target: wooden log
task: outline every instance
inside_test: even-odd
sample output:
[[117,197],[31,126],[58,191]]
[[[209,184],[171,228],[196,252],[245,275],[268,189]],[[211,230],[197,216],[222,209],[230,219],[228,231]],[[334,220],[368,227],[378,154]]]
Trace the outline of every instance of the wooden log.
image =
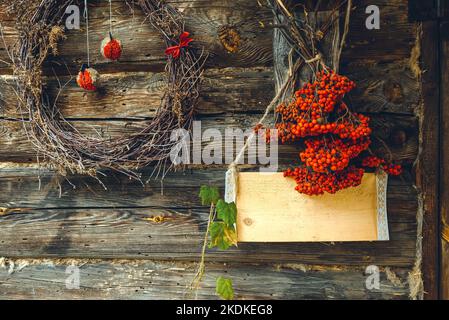
[[[216,129],[222,134],[223,140],[213,140],[209,137],[202,141],[202,152],[206,152],[205,147],[218,148],[222,151],[222,167],[231,163],[234,158],[227,156],[225,134],[227,130],[241,129],[244,133],[246,130],[248,135],[261,115],[249,115],[242,114],[231,117],[216,116],[197,118],[201,126],[202,133],[209,129]],[[31,143],[29,142],[25,131],[21,122],[4,120],[0,120],[1,133],[0,142],[1,150],[0,161],[18,162],[36,162],[36,154]],[[135,133],[142,129],[143,121],[104,121],[76,121],[72,122],[79,131],[86,135],[106,139],[116,138],[128,134]],[[293,145],[283,145],[279,147],[278,157],[280,164],[286,165],[297,162],[298,158],[299,146]],[[250,155],[255,157],[257,150],[251,148]],[[240,150],[235,146],[230,155],[235,154]],[[397,153],[403,156],[408,157],[403,153]],[[191,164],[202,164],[196,162]]]
[[417,253],[422,252],[422,279],[424,283],[423,298],[433,300],[438,298],[439,265],[438,238],[439,223],[438,212],[440,171],[439,166],[439,150],[440,143],[439,130],[439,119],[440,115],[439,106],[439,91],[438,82],[439,76],[438,47],[438,23],[433,21],[422,23],[421,58],[422,67],[418,70],[422,73],[422,104],[418,111],[420,122],[420,131],[421,151],[419,155],[416,171],[417,186],[422,200],[422,217],[418,218],[422,221],[422,243],[418,240]]
[[[272,59],[272,32],[269,26],[272,20],[271,12],[252,1],[240,0],[236,1],[225,0],[206,4],[202,1],[172,1],[173,5],[181,9],[185,16],[186,28],[192,35],[195,41],[191,44],[199,48],[203,47],[209,54],[208,65],[216,67],[239,67],[268,66]],[[161,36],[145,20],[145,16],[138,6],[128,6],[125,1],[113,1],[113,35],[123,42],[124,51],[119,63],[112,64],[102,57],[100,51],[100,44],[109,31],[109,6],[108,2],[97,0],[89,2],[89,16],[91,48],[91,62],[97,69],[102,70],[101,66],[107,65],[108,70],[121,69],[121,65],[132,64],[136,62],[143,62],[161,70],[165,64],[165,45]],[[66,30],[67,40],[61,42],[58,57],[47,59],[46,68],[50,69],[60,65],[59,71],[66,72],[65,64],[69,67],[69,71],[74,75],[86,58],[85,24],[82,18],[80,30]],[[0,16],[0,20],[4,26],[5,43],[8,47],[12,46],[19,37],[15,25],[15,16]],[[229,52],[223,44],[223,40],[230,29],[236,30],[238,37],[238,44],[234,52]],[[5,50],[0,50],[0,60],[9,60]],[[3,64],[4,74],[7,67]],[[85,10],[82,5],[81,11]]]
[[342,72],[355,82],[357,86],[349,95],[350,104],[352,109],[358,112],[382,112],[400,114],[413,115],[419,107],[420,101],[420,85],[419,80],[413,72],[408,60],[403,61],[397,61],[393,63],[381,64],[377,62],[373,64],[369,64],[366,62],[360,64],[354,63],[344,66]]
[[[410,57],[411,51],[415,44],[416,35],[414,25],[408,19],[408,1],[400,0],[389,1],[387,0],[381,0],[374,3],[369,0],[363,0],[354,2],[355,8],[351,16],[350,30],[348,36],[347,44],[343,53],[342,61],[348,63],[354,62],[377,63],[407,59]],[[374,30],[367,30],[365,22],[369,15],[365,11],[368,6],[375,4],[380,8],[380,29]]]
[[[130,72],[101,75],[101,83],[97,92],[87,92],[78,87],[74,78],[68,77],[53,77],[45,78],[45,92],[49,95],[50,101],[56,101],[57,106],[65,117],[75,119],[122,119],[126,118],[135,119],[146,119],[154,117],[166,87],[166,73]],[[200,98],[197,110],[198,114],[213,114],[255,112],[261,111],[271,101],[273,92],[273,77],[271,68],[259,67],[261,68],[240,68],[208,69],[204,75]],[[0,77],[0,82],[4,82],[0,88],[0,116],[11,118],[17,118],[21,116],[16,109],[17,99],[14,88],[14,78],[7,76]]]
[[[224,187],[224,169],[210,167],[209,170],[191,169],[185,171],[169,173],[164,179],[162,186],[160,181],[152,180],[146,186],[137,181],[128,179],[126,176],[105,171],[105,177],[101,179],[108,188],[107,191],[93,178],[78,175],[59,177],[51,170],[39,168],[35,164],[28,167],[20,166],[13,168],[6,166],[2,166],[0,184],[4,192],[0,193],[0,198],[2,205],[8,208],[75,208],[98,207],[102,208],[121,207],[163,207],[166,202],[171,202],[168,208],[181,207],[196,207],[200,205],[196,190],[203,184],[216,185],[220,187]],[[417,201],[413,199],[414,192],[410,179],[391,178],[389,192],[393,193],[390,199],[400,201],[410,201],[412,203],[396,204],[409,209],[416,205]],[[167,192],[176,192],[184,188],[189,188],[191,195],[187,191],[185,196],[180,195],[184,200],[179,202],[167,196]],[[148,177],[152,171],[152,167],[142,170],[143,178]],[[164,195],[161,194],[161,187],[164,191]],[[24,198],[20,193],[28,195]],[[114,192],[119,192],[115,196]]]
[[[449,196],[449,168],[448,170],[449,154],[448,150],[449,144],[449,95],[448,91],[449,85],[449,65],[448,61],[449,55],[449,40],[446,35],[449,29],[449,22],[440,22],[440,69],[441,80],[440,87],[440,104],[441,126],[440,130],[441,140],[440,147],[441,145],[440,184],[440,197],[439,201],[441,214],[441,225],[440,229],[441,235],[441,258],[440,267],[441,265],[440,288],[441,298],[446,300],[449,299],[449,207],[447,203]],[[436,144],[438,140],[432,142]],[[434,231],[439,230],[435,228]]]
[[[39,178],[37,169],[2,169],[0,202],[5,206],[0,221],[2,236],[0,240],[0,256],[21,257],[79,257],[138,258],[188,260],[197,259],[200,251],[200,245],[207,219],[207,209],[201,206],[197,195],[200,186],[204,184],[218,185],[223,191],[224,170],[194,170],[190,172],[168,174],[162,187],[160,181],[151,181],[145,188],[139,183],[117,175],[110,175],[103,180],[110,190],[106,190],[94,180],[83,177],[69,177],[70,182],[63,180],[59,182],[49,171],[41,171]],[[277,261],[318,264],[373,264],[409,267],[414,263],[415,249],[417,200],[414,188],[400,179],[391,179],[388,191],[388,210],[391,241],[384,243],[339,243],[332,245],[321,243],[289,244],[241,244],[238,249],[223,252],[211,251],[214,261],[236,261],[257,263],[267,261]],[[167,217],[162,223],[153,223],[144,219],[153,216]]]
[[[102,73],[101,91],[86,93],[77,86],[74,79],[69,77],[46,77],[45,88],[52,102],[58,96],[57,105],[65,116],[71,118],[105,119],[120,118],[148,118],[153,116],[155,109],[159,106],[165,83],[165,74],[161,72]],[[349,96],[351,106],[355,111],[368,113],[379,112],[412,115],[419,105],[420,99],[419,83],[406,63],[393,63],[384,65],[353,66],[346,68],[347,75],[357,83],[357,87]],[[236,68],[208,69],[205,73],[198,108],[198,114],[214,114],[242,112],[263,112],[274,95],[273,68],[259,67],[257,68]],[[13,78],[9,76],[0,76],[0,116],[17,118],[18,116],[14,109],[17,104],[17,98],[14,93]]]
[[[208,4],[203,1],[189,1],[173,0],[173,4],[183,10],[187,18],[187,29],[193,33],[198,41],[197,45],[204,45],[207,50],[211,52],[210,66],[252,66],[269,65],[272,60],[272,53],[271,33],[272,16],[270,11],[258,6],[257,2],[248,2],[244,0],[234,1],[227,0]],[[408,20],[408,9],[406,1],[400,0],[375,2],[381,10],[381,30],[367,30],[365,26],[366,13],[365,8],[372,3],[367,0],[358,2],[352,16],[348,41],[343,60],[354,62],[373,63],[408,59],[416,37],[413,26]],[[143,19],[141,11],[135,8],[133,15],[123,1],[113,1],[115,32],[125,43],[125,51],[133,53],[126,56],[120,64],[125,68],[136,70],[135,63],[143,61],[156,67],[164,64],[163,45],[159,36],[152,32],[150,27],[142,24]],[[68,32],[70,39],[61,45],[61,57],[69,66],[73,74],[85,58],[84,38],[83,29]],[[92,39],[98,42],[108,33],[108,5],[97,0],[91,2]],[[237,30],[240,38],[237,51],[229,53],[220,41],[219,34],[224,34],[231,28]],[[18,38],[13,26],[14,17],[1,15],[0,9],[0,19],[5,25],[5,35],[9,46]],[[114,64],[106,64],[99,54],[99,49],[93,53],[93,63],[100,69],[105,68],[110,71],[114,71]],[[0,45],[0,60],[7,60],[6,52]],[[10,72],[5,64],[0,65],[0,73]],[[50,62],[46,65],[50,68],[58,65]]]
[[[401,161],[405,163],[411,163],[416,159],[418,151],[418,141],[417,122],[415,117],[391,116],[372,114],[372,121],[376,136],[373,140],[373,150],[390,160]],[[31,162],[36,162],[36,154],[23,129],[23,123],[11,120],[0,119],[0,154],[0,161]],[[84,134],[92,136],[100,136],[104,138],[113,138],[136,132],[142,127],[143,121],[111,121],[104,120],[100,121],[72,121],[75,127]],[[212,128],[218,129],[222,134],[228,129],[240,129],[244,131],[253,128],[262,115],[258,114],[247,115],[243,114],[235,114],[231,117],[227,116],[206,116],[197,118],[201,123],[202,131]],[[294,166],[299,162],[298,151],[300,150],[298,145],[279,145],[279,162],[284,165]],[[394,136],[399,129],[404,133],[403,141],[395,142]],[[204,141],[202,145],[222,145],[222,141]]]
[[[182,299],[190,293],[186,288],[193,278],[197,265],[193,263],[175,263],[155,261],[117,260],[86,260],[68,259],[48,260],[26,259],[15,260],[3,259],[3,265],[0,269],[0,298],[5,299],[148,299]],[[246,265],[232,264],[224,266],[220,264],[206,264],[207,271],[201,287],[198,292],[198,299],[217,299],[215,292],[216,277],[223,276],[233,278],[236,300],[264,299],[408,299],[407,271],[403,269],[380,269],[379,280],[379,289],[367,289],[366,283],[368,275],[364,268],[323,267],[319,266],[273,264],[269,265]],[[73,272],[73,266],[79,266],[79,289],[67,289],[66,280]]]

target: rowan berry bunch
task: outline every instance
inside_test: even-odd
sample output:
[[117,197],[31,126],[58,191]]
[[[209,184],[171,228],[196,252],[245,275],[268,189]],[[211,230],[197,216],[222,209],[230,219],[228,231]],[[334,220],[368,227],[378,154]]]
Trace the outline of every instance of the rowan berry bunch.
[[300,140],[305,137],[318,136],[325,134],[335,134],[344,139],[348,138],[357,139],[363,137],[368,137],[371,133],[369,126],[369,118],[365,116],[351,113],[348,107],[342,100],[345,94],[355,88],[355,83],[351,81],[346,77],[338,75],[331,71],[324,71],[317,74],[316,79],[313,83],[308,83],[301,89],[296,92],[294,101],[287,105],[282,104],[275,110],[281,117],[281,121],[277,123],[276,127],[279,131],[279,137],[282,143],[292,142]]
[[375,156],[368,156],[362,160],[362,167],[369,168],[380,168],[390,175],[400,175],[402,172],[402,168],[400,165],[388,163],[383,159],[379,158]]
[[312,83],[308,83],[301,89],[295,93],[296,99],[295,103],[298,108],[303,111],[309,111],[310,107],[311,107],[320,113],[331,113],[344,96],[348,92],[355,88],[355,83],[351,81],[346,77],[336,74],[332,71],[321,71],[316,76],[316,80]]
[[289,169],[284,172],[284,177],[290,177],[294,178],[297,184],[295,190],[301,193],[309,195],[321,195],[325,193],[333,194],[342,189],[343,189],[360,185],[364,173],[363,169],[351,166],[339,172],[335,172],[334,174],[318,173],[305,167],[300,167],[293,170]]
[[311,139],[306,141],[306,150],[300,153],[300,160],[305,163],[306,166],[311,168],[314,172],[323,173],[329,173],[343,170],[348,166],[351,160],[355,158],[368,148],[371,141],[367,138],[362,139],[359,141],[349,140],[345,141],[340,139],[332,140],[329,138],[325,137],[322,139]]
[[292,102],[278,106],[276,110],[280,117],[277,126],[280,143],[303,142],[306,150],[300,152],[299,157],[303,164],[302,166],[293,170],[290,169],[284,172],[284,176],[294,178],[297,184],[296,188],[298,192],[310,195],[320,195],[326,192],[331,193],[360,184],[366,168],[380,168],[392,175],[399,175],[402,168],[398,165],[388,164],[382,159],[375,157],[367,157],[360,161],[361,156],[368,152],[372,130],[369,126],[370,118],[364,115],[351,112],[349,107],[342,101],[346,94],[355,88],[355,83],[343,76],[339,75],[332,71],[325,70],[316,74],[315,81],[306,84],[295,93],[295,97]]

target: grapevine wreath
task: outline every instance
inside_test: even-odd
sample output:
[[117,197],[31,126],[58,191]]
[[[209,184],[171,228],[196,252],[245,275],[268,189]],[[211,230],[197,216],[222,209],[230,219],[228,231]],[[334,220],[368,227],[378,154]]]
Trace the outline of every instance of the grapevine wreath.
[[[111,169],[125,174],[133,178],[140,179],[140,175],[136,170],[150,164],[154,164],[154,175],[164,174],[172,167],[169,159],[171,150],[176,142],[169,141],[172,131],[181,128],[190,130],[199,93],[200,80],[205,59],[203,53],[197,55],[194,50],[186,45],[179,45],[179,37],[186,34],[182,14],[177,10],[163,1],[155,0],[135,0],[144,13],[147,20],[162,36],[168,48],[177,52],[169,53],[165,70],[167,77],[166,89],[154,119],[148,121],[140,131],[127,136],[114,139],[104,139],[100,137],[91,137],[83,135],[66,120],[56,106],[43,91],[42,64],[50,53],[56,54],[56,42],[64,37],[62,26],[65,10],[77,0],[44,0],[40,1],[24,0],[16,0],[9,9],[17,14],[17,25],[20,35],[19,40],[11,54],[16,82],[20,113],[29,116],[24,125],[28,136],[36,150],[39,162],[43,161],[63,174],[72,173],[86,174],[96,177],[100,169]],[[86,78],[79,78],[86,69],[80,72],[77,83],[85,85]]]

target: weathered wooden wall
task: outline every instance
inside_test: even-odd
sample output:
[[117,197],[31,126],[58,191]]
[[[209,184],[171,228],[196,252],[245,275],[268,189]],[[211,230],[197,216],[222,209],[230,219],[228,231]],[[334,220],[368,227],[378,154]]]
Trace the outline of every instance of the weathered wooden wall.
[[[139,299],[182,298],[197,261],[208,212],[196,199],[200,185],[213,183],[223,187],[225,166],[196,169],[171,174],[165,179],[162,196],[161,184],[155,180],[144,186],[111,172],[105,180],[106,190],[90,178],[78,176],[70,177],[70,183],[47,170],[38,170],[33,149],[21,128],[20,115],[14,109],[16,102],[11,84],[12,72],[7,64],[0,62],[0,168],[0,258],[0,298],[135,298]],[[213,278],[225,272],[234,279],[238,298],[408,299],[410,294],[409,272],[416,274],[415,261],[420,212],[419,190],[415,187],[416,174],[414,168],[419,148],[419,121],[421,98],[418,61],[420,50],[416,25],[408,22],[407,0],[377,1],[356,1],[348,42],[343,58],[343,71],[358,82],[358,88],[351,98],[358,111],[372,115],[376,132],[385,142],[374,144],[378,150],[405,164],[405,174],[399,178],[391,178],[388,189],[388,214],[391,240],[387,242],[361,243],[245,244],[227,252],[210,251],[207,279],[201,297],[214,299]],[[197,119],[203,121],[203,127],[250,127],[260,116],[274,94],[272,14],[253,0],[170,0],[187,16],[187,29],[191,31],[196,41],[210,52]],[[97,50],[91,52],[94,65],[108,81],[104,93],[81,93],[72,79],[59,98],[59,105],[64,115],[87,135],[94,129],[112,137],[136,130],[143,119],[151,118],[160,98],[165,60],[161,38],[143,20],[142,14],[137,7],[133,13],[122,0],[113,0],[115,34],[124,42],[125,54],[120,63],[106,63]],[[68,39],[60,44],[60,56],[47,60],[44,71],[49,92],[54,96],[58,91],[58,81],[67,82],[85,59],[84,30],[67,32]],[[108,1],[90,0],[91,42],[98,45],[108,30]],[[65,286],[65,267],[68,263],[81,266],[81,290],[67,290]],[[365,7],[375,3],[381,8],[381,29],[369,31],[365,28]],[[229,28],[237,30],[241,37],[237,52],[227,52],[218,35]],[[17,38],[13,16],[7,16],[0,6],[0,20],[3,26],[6,44],[11,46]],[[368,290],[365,286],[365,267],[376,264],[381,271],[381,289]],[[296,157],[295,147],[280,147],[282,162],[287,163]],[[144,219],[153,216],[164,216],[162,223],[154,223]],[[7,60],[6,50],[0,46],[0,60]]]

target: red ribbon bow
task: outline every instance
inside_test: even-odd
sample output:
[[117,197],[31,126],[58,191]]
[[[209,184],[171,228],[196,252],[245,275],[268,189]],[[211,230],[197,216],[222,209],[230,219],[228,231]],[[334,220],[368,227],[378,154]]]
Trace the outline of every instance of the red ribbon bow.
[[176,59],[180,56],[181,48],[186,47],[188,46],[191,41],[193,41],[193,39],[191,38],[189,38],[189,32],[183,32],[180,36],[180,41],[179,45],[169,47],[165,50],[165,54],[167,55],[171,55],[172,57]]

